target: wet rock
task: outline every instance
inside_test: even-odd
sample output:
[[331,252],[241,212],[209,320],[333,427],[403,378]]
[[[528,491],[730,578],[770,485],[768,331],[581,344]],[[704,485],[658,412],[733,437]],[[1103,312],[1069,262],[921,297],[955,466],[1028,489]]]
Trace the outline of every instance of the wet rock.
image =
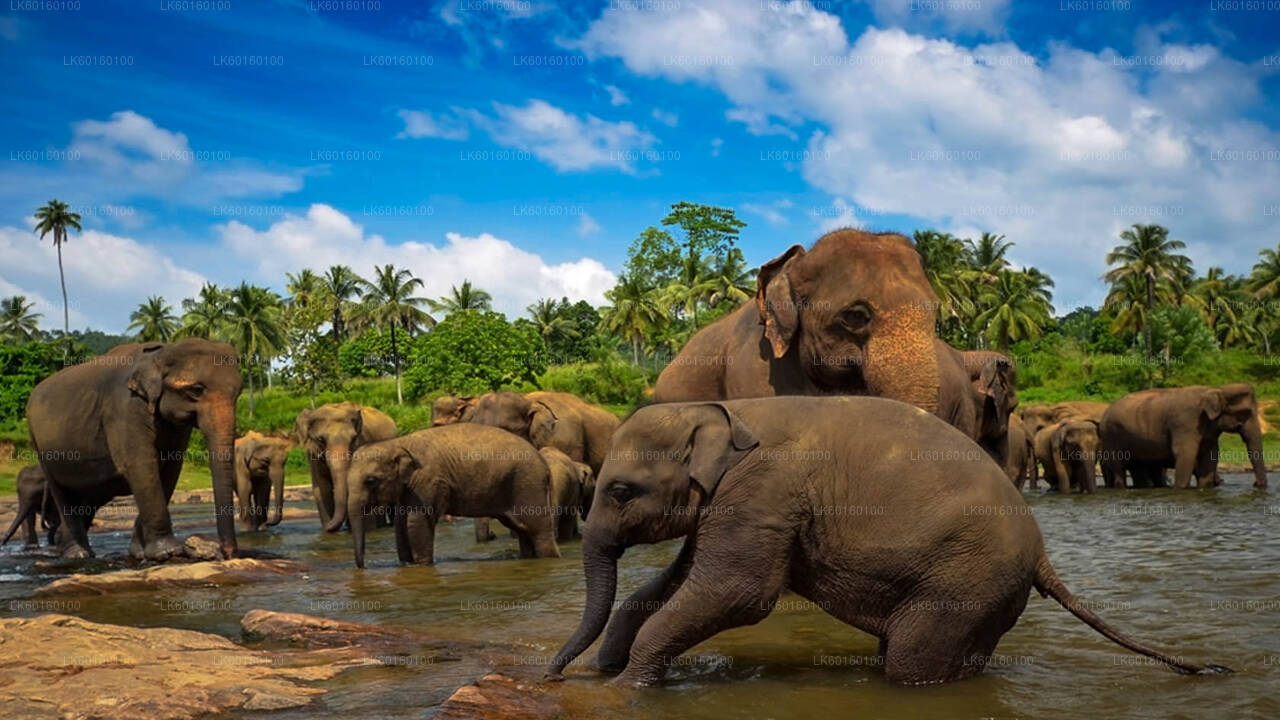
[[337,620],[298,613],[282,612],[254,609],[245,614],[241,620],[242,631],[248,636],[286,642],[292,645],[309,649],[340,648],[355,648],[388,664],[411,664],[394,658],[415,658],[414,665],[456,661],[463,655],[509,649],[473,642],[446,639],[407,628]]
[[183,720],[244,710],[273,710],[304,707],[326,691],[310,684],[327,679],[348,668],[376,664],[372,660],[336,656],[326,651],[262,651],[243,648],[222,637],[194,631],[163,628],[144,629],[89,622],[75,617],[53,614],[30,618],[0,620],[0,667],[4,668],[0,691],[0,707],[5,717],[68,720]]
[[97,595],[150,590],[162,588],[203,587],[253,583],[301,573],[309,569],[301,563],[287,559],[236,558],[228,560],[179,564],[171,563],[133,570],[122,570],[93,575],[77,574],[58,579],[36,590],[35,596]]
[[196,534],[187,537],[183,544],[188,557],[199,560],[221,560],[225,557],[218,539]]
[[436,716],[440,720],[540,720],[567,716],[565,709],[546,685],[531,682],[519,681],[508,676],[499,674],[488,674],[472,684],[459,688],[444,702]]

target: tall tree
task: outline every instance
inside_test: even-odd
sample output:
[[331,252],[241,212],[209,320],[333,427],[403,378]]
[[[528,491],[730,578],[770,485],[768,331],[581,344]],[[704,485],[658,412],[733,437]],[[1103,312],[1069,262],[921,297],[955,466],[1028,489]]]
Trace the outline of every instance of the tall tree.
[[341,343],[345,335],[345,314],[350,302],[360,295],[364,280],[346,265],[335,265],[328,268],[322,280],[323,290],[331,307],[331,328],[336,341]]
[[1245,321],[1248,304],[1242,279],[1233,275],[1227,275],[1221,267],[1210,267],[1204,276],[1195,280],[1183,303],[1198,310],[1205,324],[1210,328],[1218,342],[1224,347],[1248,344],[1258,337],[1254,323]]
[[921,257],[926,277],[939,301],[938,316],[939,331],[947,327],[966,329],[977,311],[973,298],[978,294],[974,287],[975,274],[967,263],[965,243],[948,233],[943,233],[933,230],[923,230],[914,232],[914,242]]
[[425,284],[406,269],[397,269],[390,264],[375,268],[373,280],[361,280],[364,293],[357,317],[362,325],[377,325],[387,328],[390,333],[398,403],[403,404],[400,358],[400,349],[397,342],[397,327],[410,334],[423,325],[435,325],[435,320],[421,308],[428,301],[413,294]]
[[743,252],[737,248],[733,248],[719,259],[711,269],[708,279],[712,291],[708,302],[714,306],[726,300],[738,305],[754,296],[756,289],[755,274],[752,267],[747,265]]
[[427,304],[434,311],[443,312],[447,315],[457,311],[470,310],[491,310],[492,296],[487,292],[474,286],[470,280],[464,280],[461,286],[451,286],[450,293],[436,300],[428,300]]
[[81,216],[77,213],[71,212],[67,204],[54,199],[36,211],[35,216],[37,223],[34,231],[39,234],[41,239],[51,232],[57,252],[61,289],[64,303],[64,334],[69,335],[69,309],[62,258],[62,245],[68,240],[68,229],[81,230]]
[[34,303],[29,303],[24,296],[17,295],[0,300],[0,339],[22,342],[34,339],[38,334],[38,320],[43,314],[31,312],[34,307]]
[[286,291],[289,295],[288,304],[292,305],[309,306],[317,302],[324,291],[323,280],[309,268],[305,268],[297,273],[286,273]]
[[266,370],[267,364],[284,348],[286,343],[283,329],[280,321],[283,304],[279,296],[267,289],[242,283],[230,292],[226,306],[227,316],[223,332],[226,338],[241,354],[241,366],[245,369],[249,384],[249,416],[253,417],[255,409],[255,373]]
[[171,340],[179,328],[179,320],[173,313],[172,307],[160,296],[151,296],[134,311],[130,315],[130,324],[126,330],[132,331],[137,330],[137,340],[144,342],[167,342]]
[[606,292],[606,299],[612,304],[602,310],[602,328],[617,335],[632,345],[634,363],[639,365],[642,344],[647,336],[651,336],[665,324],[668,318],[658,297],[658,290],[648,286],[638,278],[623,274],[614,288]]
[[746,227],[746,223],[737,218],[733,209],[686,202],[680,202],[672,205],[670,213],[660,221],[665,226],[679,226],[685,235],[682,245],[684,258],[699,258],[706,254],[717,256],[725,255],[735,244],[741,229]]
[[979,241],[965,240],[967,260],[976,270],[988,278],[993,277],[1001,270],[1010,265],[1005,256],[1014,243],[1003,240],[1004,236],[983,231]]
[[577,337],[578,331],[567,313],[571,307],[566,297],[559,300],[548,298],[543,298],[527,306],[526,311],[530,320],[540,336],[550,349],[554,339],[562,337]]
[[1051,320],[1052,309],[1042,292],[1034,289],[1026,274],[1011,269],[1001,269],[996,272],[994,282],[981,284],[980,301],[985,309],[974,320],[975,327],[984,331],[987,339],[997,345],[1002,352],[1007,352],[1012,341],[1039,338]]
[[212,283],[206,282],[195,299],[188,298],[182,301],[183,312],[182,325],[177,334],[182,337],[197,337],[209,339],[220,337],[227,321],[228,292]]
[[1260,259],[1253,267],[1250,275],[1246,283],[1246,289],[1253,294],[1254,298],[1260,300],[1280,299],[1280,245],[1275,249],[1265,248],[1260,251]]
[[1113,285],[1113,292],[1119,285],[1127,293],[1135,289],[1125,284],[1133,279],[1142,294],[1143,311],[1140,318],[1133,316],[1134,320],[1140,321],[1145,340],[1145,349],[1148,360],[1154,357],[1154,349],[1150,319],[1162,291],[1174,301],[1183,293],[1182,280],[1190,269],[1190,259],[1176,252],[1185,248],[1185,243],[1169,238],[1168,229],[1158,225],[1136,224],[1119,234],[1122,244],[1115,247],[1105,258],[1107,264],[1114,267],[1105,274],[1104,279]]

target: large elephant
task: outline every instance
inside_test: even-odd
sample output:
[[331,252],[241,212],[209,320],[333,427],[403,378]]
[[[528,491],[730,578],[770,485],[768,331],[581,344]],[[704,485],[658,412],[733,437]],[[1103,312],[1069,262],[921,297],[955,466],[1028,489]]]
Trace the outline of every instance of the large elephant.
[[1021,417],[1016,412],[1009,417],[1007,436],[1007,443],[1008,451],[1004,465],[1007,475],[1019,491],[1030,476],[1033,480],[1031,489],[1036,489],[1034,478],[1036,460],[1031,439],[1027,438]]
[[62,552],[65,557],[92,557],[84,521],[90,507],[97,509],[115,496],[133,494],[138,510],[130,550],[133,555],[159,560],[183,553],[183,545],[175,538],[167,505],[176,486],[193,428],[200,427],[209,451],[217,530],[224,555],[235,557],[233,444],[235,437],[235,406],[242,384],[236,352],[230,345],[193,338],[170,344],[125,344],[89,361],[60,371],[37,385],[29,398],[27,413],[32,443],[62,519],[66,537]]
[[[696,333],[659,376],[653,397],[657,403],[789,395],[869,394],[910,403],[946,419],[973,424],[972,414],[956,405],[949,407],[940,402],[940,355],[948,356],[946,343],[936,342],[934,332],[938,303],[913,243],[902,235],[845,229],[823,235],[808,252],[798,244],[759,268],[756,299]],[[967,374],[952,357],[943,357],[956,372],[948,386],[955,400],[968,397]]]
[[327,533],[341,530],[347,520],[348,468],[353,453],[364,445],[394,438],[397,434],[396,424],[389,416],[374,408],[361,406],[352,402],[328,404],[301,412],[295,422],[295,434],[307,453],[313,490],[322,525]]
[[[1096,489],[1096,470],[1099,446],[1098,424],[1088,419],[1066,419],[1044,428],[1033,439],[1035,458],[1044,468],[1044,478],[1051,488],[1056,484],[1060,493],[1068,493],[1073,485],[1079,486],[1083,493],[1093,493]],[[1034,488],[1036,471],[1033,463],[1032,471]]]
[[437,398],[432,404],[432,425],[434,426],[459,422],[469,422],[475,410],[477,398],[473,396],[456,396],[447,395]]
[[1126,470],[1132,475],[1136,487],[1162,481],[1165,468],[1173,467],[1176,487],[1187,488],[1194,476],[1198,487],[1211,487],[1219,482],[1217,471],[1219,438],[1223,432],[1238,433],[1244,442],[1255,476],[1254,488],[1267,488],[1267,473],[1262,451],[1262,430],[1253,387],[1242,382],[1215,387],[1197,386],[1139,391],[1121,398],[1111,405],[1103,415],[1100,429],[1104,455],[1103,470],[1107,485],[1124,488]]
[[[1034,442],[1034,438],[1045,428],[1065,420],[1078,419],[1088,420],[1100,425],[1102,416],[1108,406],[1107,403],[1092,401],[1067,401],[1049,405],[1038,404],[1023,407],[1021,411],[1024,433],[1029,441]],[[1033,454],[1032,481],[1032,490],[1036,487],[1038,472],[1035,464],[1036,460]],[[1046,474],[1051,473],[1051,468],[1045,467]]]
[[470,422],[501,428],[530,441],[536,448],[555,447],[575,461],[586,463],[595,473],[602,466],[609,451],[612,436],[621,421],[614,414],[602,408],[592,405],[569,393],[537,391],[522,395],[510,392],[492,393],[479,397]]
[[594,490],[594,474],[589,466],[584,463],[574,461],[557,448],[551,447],[542,447],[539,451],[548,465],[550,476],[550,490],[551,504],[555,509],[557,521],[556,540],[561,541],[571,540],[579,536],[577,520],[583,513],[584,498],[587,493]]
[[25,547],[29,549],[39,547],[39,540],[36,524],[37,515],[39,515],[42,527],[48,531],[48,544],[53,546],[60,519],[52,498],[46,491],[44,475],[37,464],[21,468],[16,477],[16,490],[18,498],[18,505],[13,522],[0,542],[0,546],[7,544],[19,527],[25,525]]
[[1016,388],[1016,371],[1013,361],[1008,357],[996,351],[966,351],[960,353],[971,388],[973,409],[975,413],[974,438],[998,464],[1007,469],[1011,466],[1011,457],[1021,451],[1011,445],[1010,420],[1019,403]]
[[550,475],[546,461],[528,442],[508,432],[481,425],[462,423],[434,427],[365,446],[353,453],[350,475],[360,481],[353,483],[347,498],[356,567],[364,568],[366,516],[370,506],[385,505],[393,509],[397,550],[400,561],[427,564],[434,563],[434,533],[437,522],[446,515],[466,517],[494,517],[516,533],[523,557],[560,557],[555,540],[555,513],[550,501]]
[[879,398],[780,398],[656,405],[639,409],[616,433],[613,451],[599,478],[593,510],[585,526],[582,552],[587,594],[582,621],[547,669],[553,680],[602,633],[614,606],[619,558],[629,546],[687,537],[674,563],[620,604],[599,652],[599,668],[622,673],[616,684],[636,686],[655,684],[680,654],[721,631],[762,621],[788,588],[846,623],[880,638],[880,654],[891,682],[922,684],[959,680],[981,671],[1002,635],[1016,624],[1032,588],[1056,600],[1075,616],[1116,643],[1187,673],[1226,671],[1222,667],[1195,664],[1145,646],[1110,627],[1065,587],[1051,566],[1033,515],[1001,469],[959,431],[915,408]]
[[[251,431],[235,441],[236,463],[236,492],[239,503],[239,518],[245,531],[257,531],[265,527],[278,525],[282,520],[285,473],[284,468],[292,443],[286,439],[267,436]],[[273,491],[275,499],[275,513],[268,521],[269,497]]]

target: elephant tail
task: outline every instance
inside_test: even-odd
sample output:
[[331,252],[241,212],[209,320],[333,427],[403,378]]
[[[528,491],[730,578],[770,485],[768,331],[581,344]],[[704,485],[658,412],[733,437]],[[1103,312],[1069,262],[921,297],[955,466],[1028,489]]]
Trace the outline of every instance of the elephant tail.
[[21,525],[35,510],[34,506],[19,506],[19,511],[3,538],[0,542],[0,546],[7,544]]
[[1091,610],[1086,603],[1072,594],[1060,580],[1046,556],[1042,554],[1035,569],[1034,586],[1042,596],[1051,597],[1076,617],[1110,640],[1132,651],[1159,661],[1181,673],[1190,674],[1221,674],[1235,672],[1230,668],[1215,664],[1200,664],[1192,663],[1152,648],[1117,631]]

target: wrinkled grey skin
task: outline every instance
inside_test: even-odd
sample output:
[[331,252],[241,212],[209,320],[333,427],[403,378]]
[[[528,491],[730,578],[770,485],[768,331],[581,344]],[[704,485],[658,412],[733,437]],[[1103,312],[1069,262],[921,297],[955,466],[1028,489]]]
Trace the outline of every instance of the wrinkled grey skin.
[[1023,421],[1020,415],[1016,412],[1009,417],[1007,433],[1007,445],[1008,451],[1004,466],[1006,473],[1017,489],[1021,490],[1028,477],[1034,479],[1030,489],[1036,489],[1035,476],[1035,456],[1031,440],[1026,436]]
[[973,409],[975,413],[974,438],[999,465],[1008,468],[1011,463],[1010,456],[1021,451],[1010,446],[1010,420],[1019,403],[1016,388],[1016,373],[1013,361],[1002,353],[991,351],[965,351],[960,353],[966,370],[971,388]]
[[1107,486],[1125,488],[1125,472],[1133,476],[1135,487],[1163,484],[1164,470],[1173,467],[1176,488],[1188,488],[1194,477],[1199,488],[1211,487],[1221,483],[1217,472],[1219,437],[1223,432],[1238,433],[1245,444],[1255,475],[1254,488],[1267,488],[1267,474],[1262,452],[1262,434],[1257,402],[1251,385],[1237,383],[1217,387],[1197,386],[1148,390],[1130,394],[1116,401],[1104,413],[1100,428],[1101,441],[1105,452],[1103,471]]
[[[292,444],[287,440],[264,435],[251,431],[236,440],[236,492],[239,503],[239,518],[245,531],[256,531],[279,524],[282,519],[285,474],[284,467]],[[275,498],[275,513],[268,521],[269,496],[273,491]]]
[[621,422],[617,417],[605,409],[592,405],[569,393],[537,391],[522,395],[510,392],[490,393],[477,399],[470,422],[504,429],[529,441],[537,448],[555,447],[575,461],[586,463],[597,473],[607,456],[613,433]]
[[526,441],[499,429],[467,422],[433,427],[393,439],[364,446],[354,453],[350,467],[349,515],[356,567],[364,567],[365,530],[371,506],[389,505],[395,518],[397,554],[403,563],[433,564],[434,533],[437,522],[446,515],[461,517],[494,517],[518,535],[522,557],[560,557],[555,541],[555,513],[550,501],[550,472],[541,454]]
[[7,544],[19,527],[25,525],[25,549],[39,548],[39,540],[36,525],[36,518],[39,514],[42,528],[48,530],[48,544],[54,546],[60,519],[52,498],[46,492],[44,477],[38,465],[32,465],[21,468],[16,477],[16,490],[19,500],[15,518],[0,543],[0,545]]
[[[979,673],[1002,635],[1015,624],[1033,587],[1115,642],[1188,673],[1222,671],[1226,668],[1188,663],[1120,635],[1070,593],[1053,571],[1032,513],[999,466],[968,438],[923,410],[880,398],[778,397],[708,403],[659,404],[640,409],[616,432],[613,450],[598,480],[592,512],[585,526],[582,551],[587,595],[582,621],[547,670],[553,680],[609,626],[598,657],[600,669],[622,673],[614,683],[632,687],[656,684],[678,655],[725,629],[757,623],[769,614],[783,589],[792,590],[848,624],[880,638],[880,651],[889,680],[909,684],[955,681]],[[621,604],[611,623],[619,559],[627,547],[683,537],[687,540],[674,563]]]
[[1084,494],[1096,491],[1096,471],[1098,451],[1100,444],[1097,423],[1086,419],[1075,418],[1060,421],[1041,430],[1034,439],[1033,443],[1036,459],[1045,469],[1044,478],[1051,488],[1056,484],[1058,492],[1069,493],[1072,486],[1078,486]]
[[562,542],[579,537],[578,520],[582,511],[583,498],[588,489],[594,490],[594,474],[587,464],[574,461],[558,449],[551,447],[544,447],[539,450],[547,464],[550,472],[550,490],[552,504],[555,508],[557,520],[556,540]]
[[295,434],[307,453],[313,490],[322,525],[326,532],[338,532],[347,521],[348,469],[352,453],[364,445],[393,438],[398,434],[395,423],[389,416],[374,408],[361,406],[352,402],[328,404],[301,412],[295,422]]
[[113,497],[133,494],[138,513],[130,549],[132,555],[158,561],[186,552],[174,535],[167,505],[177,483],[192,430],[199,426],[207,442],[213,485],[216,524],[222,551],[228,557],[235,557],[233,442],[235,438],[235,405],[242,386],[237,354],[231,345],[190,338],[171,344],[152,343],[123,345],[87,362],[61,370],[35,387],[26,408],[31,438],[50,492],[61,513],[65,540],[61,548],[64,558],[92,557],[84,520]]

